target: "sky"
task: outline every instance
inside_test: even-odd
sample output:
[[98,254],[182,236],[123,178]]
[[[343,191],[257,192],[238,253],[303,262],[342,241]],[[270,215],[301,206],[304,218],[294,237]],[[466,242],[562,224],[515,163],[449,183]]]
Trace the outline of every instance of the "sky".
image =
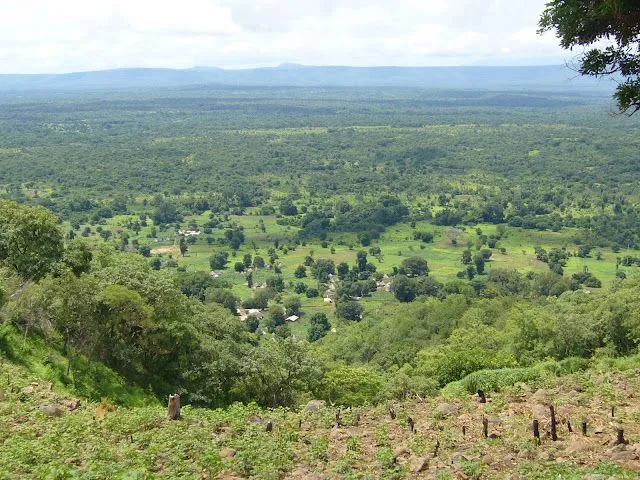
[[132,67],[188,68],[195,66],[211,66],[227,68],[274,66],[287,62],[309,65],[346,65],[361,66],[384,65],[415,66],[560,64],[572,57],[559,47],[554,34],[536,35],[537,22],[546,0],[172,0],[0,0],[0,73],[54,73]]

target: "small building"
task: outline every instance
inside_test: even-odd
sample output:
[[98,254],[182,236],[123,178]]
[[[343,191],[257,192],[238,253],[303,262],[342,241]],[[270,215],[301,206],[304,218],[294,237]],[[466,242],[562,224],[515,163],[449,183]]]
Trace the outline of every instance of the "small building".
[[299,317],[295,315],[292,315],[288,317],[287,316],[286,321],[291,322],[296,322],[299,318]]

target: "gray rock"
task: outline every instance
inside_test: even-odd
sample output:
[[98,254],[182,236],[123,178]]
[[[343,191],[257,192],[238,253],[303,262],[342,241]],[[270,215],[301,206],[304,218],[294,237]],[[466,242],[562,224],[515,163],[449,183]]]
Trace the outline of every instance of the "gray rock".
[[54,417],[60,417],[63,413],[63,412],[60,408],[56,406],[46,405],[40,405],[39,407],[43,412],[49,416]]
[[459,405],[446,403],[440,403],[438,406],[438,410],[441,415],[444,416],[454,415],[458,413],[460,409]]
[[225,447],[227,448],[223,448],[220,452],[220,457],[230,459],[235,457],[237,453],[236,449]]

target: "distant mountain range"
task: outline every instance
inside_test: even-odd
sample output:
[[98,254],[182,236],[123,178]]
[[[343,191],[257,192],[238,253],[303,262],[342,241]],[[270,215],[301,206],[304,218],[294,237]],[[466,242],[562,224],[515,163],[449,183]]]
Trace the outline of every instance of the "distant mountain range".
[[262,86],[353,87],[412,87],[433,88],[553,90],[569,88],[574,91],[610,91],[613,87],[611,82],[582,77],[565,66],[499,66],[495,67],[479,66],[449,67],[361,67],[339,66],[306,66],[295,64],[284,64],[278,67],[235,70],[207,67],[198,67],[186,69],[135,68],[60,74],[34,74],[0,75],[0,91],[46,91],[93,90],[187,86],[194,85]]

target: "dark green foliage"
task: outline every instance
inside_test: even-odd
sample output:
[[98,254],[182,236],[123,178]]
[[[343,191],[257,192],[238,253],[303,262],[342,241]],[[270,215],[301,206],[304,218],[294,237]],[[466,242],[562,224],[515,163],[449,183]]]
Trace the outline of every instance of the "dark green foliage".
[[400,272],[409,276],[419,276],[428,274],[429,270],[425,259],[418,257],[410,257],[403,260],[401,265]]
[[308,287],[310,288],[307,288],[305,293],[307,298],[315,298],[319,296],[319,292],[317,288],[312,287]]
[[356,301],[342,301],[337,304],[336,312],[339,317],[349,320],[356,321],[360,321],[364,310],[362,306]]
[[212,269],[224,269],[228,262],[228,258],[229,254],[225,251],[218,251],[213,254],[210,258],[210,265]]
[[236,315],[237,304],[238,300],[230,289],[224,288],[213,287],[206,290],[206,294],[205,298],[207,302],[211,302],[219,304],[223,306],[229,310],[232,314]]
[[294,276],[297,278],[302,278],[306,277],[306,269],[304,265],[299,265],[296,269],[294,273]]
[[[623,80],[616,89],[615,95],[620,111],[633,113],[640,109],[640,7],[636,2],[627,0],[554,0],[548,3],[539,21],[540,32],[554,30],[563,48],[584,47],[584,52],[580,59],[579,72],[583,75],[601,76],[614,75]],[[613,44],[605,46],[596,46],[600,40]]]
[[335,274],[335,265],[333,261],[334,260],[321,258],[317,259],[311,267],[312,276],[320,282],[323,283],[327,283],[329,280],[331,275]]
[[318,340],[326,335],[330,331],[331,327],[328,320],[327,316],[323,313],[316,313],[311,316],[309,322],[309,326],[307,332],[307,338],[309,342],[313,342]]
[[[11,202],[0,200],[0,263],[11,267],[25,279],[39,279],[54,268],[55,263],[63,257],[63,248],[62,237],[57,225],[57,218],[44,208],[30,208]],[[77,257],[76,253],[70,252],[71,257],[66,258],[71,261],[82,271],[84,260]],[[80,258],[85,254],[80,253]]]

